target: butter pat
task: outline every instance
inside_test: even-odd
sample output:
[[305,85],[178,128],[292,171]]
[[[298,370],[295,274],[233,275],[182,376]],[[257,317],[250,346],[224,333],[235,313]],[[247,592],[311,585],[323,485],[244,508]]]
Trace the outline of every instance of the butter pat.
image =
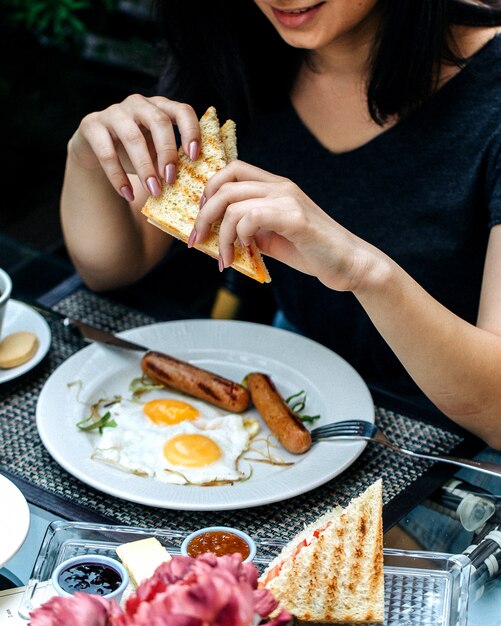
[[171,555],[168,552],[157,539],[152,537],[123,544],[116,548],[116,553],[129,573],[131,580],[136,587],[144,580],[152,576],[159,565],[171,559]]

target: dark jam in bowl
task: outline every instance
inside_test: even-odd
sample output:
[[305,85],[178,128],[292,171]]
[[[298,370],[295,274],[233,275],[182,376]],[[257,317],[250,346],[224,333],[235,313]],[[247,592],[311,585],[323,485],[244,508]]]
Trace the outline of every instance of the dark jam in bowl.
[[244,539],[237,535],[228,531],[209,531],[195,536],[189,543],[187,547],[188,555],[194,557],[207,552],[211,552],[217,556],[221,556],[236,553],[242,554],[242,560],[246,559],[250,553],[250,549],[248,544]]
[[95,562],[84,562],[69,567],[61,572],[58,579],[58,582],[61,588],[68,593],[82,592],[104,596],[109,594],[116,590],[122,583],[122,578],[119,572],[109,565]]

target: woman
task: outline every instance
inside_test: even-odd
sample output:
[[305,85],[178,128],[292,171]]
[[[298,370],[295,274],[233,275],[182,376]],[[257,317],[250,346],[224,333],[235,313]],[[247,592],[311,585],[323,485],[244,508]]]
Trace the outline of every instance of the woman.
[[148,194],[159,195],[161,179],[172,184],[176,175],[176,140],[173,126],[177,126],[184,149],[195,160],[199,150],[198,116],[212,103],[224,120],[229,115],[238,122],[240,161],[230,164],[208,182],[190,243],[203,240],[212,222],[223,218],[220,234],[220,270],[230,265],[237,236],[245,244],[254,238],[267,258],[277,302],[287,325],[327,345],[351,362],[374,390],[380,388],[425,405],[427,401],[454,422],[476,434],[493,447],[501,450],[501,282],[501,182],[501,73],[500,2],[464,3],[452,0],[324,0],[249,0],[238,3],[238,14],[225,2],[163,2],[165,31],[172,63],[167,67],[163,80],[170,98],[135,96],[85,118],[69,143],[67,167],[62,197],[62,222],[68,248],[78,270],[91,289],[107,289],[132,282],[153,268],[170,246],[170,239],[145,221],[139,210]]

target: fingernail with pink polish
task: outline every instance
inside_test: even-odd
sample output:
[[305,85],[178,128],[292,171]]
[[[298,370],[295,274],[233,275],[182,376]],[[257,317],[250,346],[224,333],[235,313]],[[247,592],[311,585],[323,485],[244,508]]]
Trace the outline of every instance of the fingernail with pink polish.
[[134,200],[134,196],[131,187],[127,185],[125,185],[120,188],[120,195],[129,202],[131,202]]
[[220,273],[221,272],[225,269],[225,266],[223,258],[220,254],[219,256],[218,263]]
[[175,182],[176,176],[176,167],[173,163],[166,165],[165,170],[165,179],[168,184],[172,184]]
[[199,143],[196,141],[192,141],[189,145],[189,156],[191,160],[195,160],[198,158],[199,154]]
[[194,227],[189,236],[189,238],[187,244],[188,248],[191,248],[194,244],[196,240],[197,234],[197,233]]
[[156,177],[151,176],[153,177],[149,177],[146,181],[146,184],[150,192],[153,196],[158,197],[161,193],[160,185],[159,184],[156,178]]

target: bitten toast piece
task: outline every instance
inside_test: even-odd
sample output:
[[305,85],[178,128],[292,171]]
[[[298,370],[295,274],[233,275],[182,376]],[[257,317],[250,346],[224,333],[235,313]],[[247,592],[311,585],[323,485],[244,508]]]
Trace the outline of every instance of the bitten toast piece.
[[[228,120],[221,129],[215,107],[210,107],[200,119],[201,143],[200,157],[195,161],[191,161],[180,146],[177,179],[172,185],[164,183],[160,197],[150,196],[141,211],[152,224],[186,243],[193,228],[196,217],[200,209],[200,201],[207,181],[231,160],[237,158],[236,127],[234,121]],[[238,271],[260,282],[270,282],[270,277],[259,250],[255,245],[244,247],[236,244],[234,261],[231,266]],[[193,247],[217,259],[219,255],[218,240],[219,224],[214,224],[211,232],[204,242]]]

